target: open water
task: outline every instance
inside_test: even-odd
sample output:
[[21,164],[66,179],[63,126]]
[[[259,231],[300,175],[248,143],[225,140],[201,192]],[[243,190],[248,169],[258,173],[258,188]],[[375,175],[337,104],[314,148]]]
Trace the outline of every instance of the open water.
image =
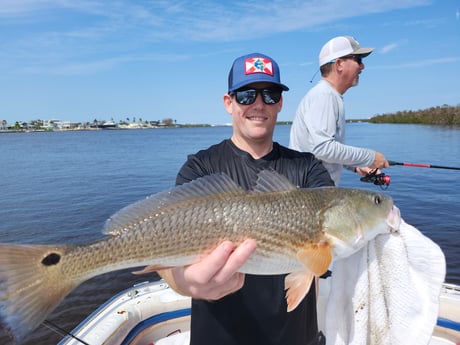
[[[106,219],[121,208],[146,196],[173,186],[176,174],[188,155],[231,136],[231,127],[200,128],[64,132],[0,134],[0,242],[39,243],[84,243],[102,238],[101,230]],[[460,285],[460,171],[393,166],[385,171],[391,178],[391,184],[385,192],[393,197],[405,220],[416,227],[438,244],[444,252],[447,260],[447,281]],[[372,148],[384,153],[388,159],[401,162],[427,163],[446,166],[460,167],[460,128],[408,125],[395,125],[356,123],[347,125],[347,143]],[[48,319],[69,331],[74,327],[99,305],[115,293],[136,283],[155,278],[155,276],[133,276],[129,270],[105,274],[84,283],[71,293]],[[61,337],[41,325],[25,344],[55,344]],[[379,190],[378,186],[359,182],[359,176],[345,171],[341,186]],[[284,145],[288,145],[290,126],[277,126],[274,139]],[[0,344],[8,343],[5,334],[0,328]]]

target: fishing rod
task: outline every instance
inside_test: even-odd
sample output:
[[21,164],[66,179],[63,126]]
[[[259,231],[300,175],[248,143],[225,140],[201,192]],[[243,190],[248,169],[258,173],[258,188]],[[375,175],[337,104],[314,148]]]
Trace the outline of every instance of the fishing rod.
[[426,164],[412,163],[402,162],[388,161],[390,166],[398,165],[403,166],[415,167],[428,168],[445,169],[456,170],[460,170],[460,167],[453,167],[436,165]]
[[[367,175],[360,178],[360,181],[369,183],[373,183],[375,185],[379,186],[383,189],[387,189],[391,181],[390,176],[386,175],[383,173],[377,173],[377,169],[370,171]],[[460,170],[460,167],[453,167],[427,164],[413,163],[402,162],[388,161],[390,166],[394,166],[396,165],[413,167],[430,168],[443,169],[456,170]]]
[[81,343],[85,345],[91,345],[69,332],[62,328],[56,324],[48,320],[46,320],[41,323],[48,328],[61,336],[70,336],[71,338],[76,340]]

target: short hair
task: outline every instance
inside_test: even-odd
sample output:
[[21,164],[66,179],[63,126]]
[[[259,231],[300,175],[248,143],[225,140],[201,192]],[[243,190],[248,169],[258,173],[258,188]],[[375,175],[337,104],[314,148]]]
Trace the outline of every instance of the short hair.
[[320,68],[320,70],[322,77],[326,77],[331,73],[332,69],[332,67],[335,61],[324,64]]

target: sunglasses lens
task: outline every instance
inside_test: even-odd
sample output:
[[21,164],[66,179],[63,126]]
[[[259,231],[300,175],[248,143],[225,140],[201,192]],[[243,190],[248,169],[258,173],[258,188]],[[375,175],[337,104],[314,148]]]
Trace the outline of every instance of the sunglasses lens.
[[360,55],[348,55],[341,58],[342,59],[352,59],[357,63],[360,65],[362,64],[362,58],[364,58]]
[[237,102],[240,104],[245,105],[249,105],[254,103],[257,96],[257,90],[251,89],[248,90],[238,91],[235,92]]
[[283,92],[279,89],[263,89],[262,91],[263,99],[264,103],[269,104],[275,104],[279,102],[281,97],[281,92]]
[[280,101],[281,97],[282,89],[248,89],[246,90],[240,90],[235,92],[236,101],[242,105],[249,105],[254,103],[257,97],[257,94],[260,93],[265,104],[275,104]]

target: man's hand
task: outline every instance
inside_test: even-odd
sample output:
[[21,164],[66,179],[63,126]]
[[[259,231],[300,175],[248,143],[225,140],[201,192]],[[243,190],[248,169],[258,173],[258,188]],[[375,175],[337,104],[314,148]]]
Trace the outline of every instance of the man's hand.
[[[356,167],[355,170],[355,172],[362,176],[365,176],[374,171],[376,170],[368,167]],[[379,169],[375,172],[377,173],[381,173],[381,171]]]
[[[172,268],[168,274],[159,274],[174,288],[180,293],[186,295],[199,299],[216,300],[221,298],[240,289],[244,283],[244,274],[238,271],[256,249],[256,242],[251,239],[247,239],[240,245],[235,247],[233,243],[229,241],[223,242],[207,256],[198,262],[189,266]],[[174,283],[169,281],[168,277],[173,279]]]
[[375,158],[373,163],[372,164],[369,168],[374,170],[375,169],[389,168],[389,163],[388,161],[382,153],[375,151]]

